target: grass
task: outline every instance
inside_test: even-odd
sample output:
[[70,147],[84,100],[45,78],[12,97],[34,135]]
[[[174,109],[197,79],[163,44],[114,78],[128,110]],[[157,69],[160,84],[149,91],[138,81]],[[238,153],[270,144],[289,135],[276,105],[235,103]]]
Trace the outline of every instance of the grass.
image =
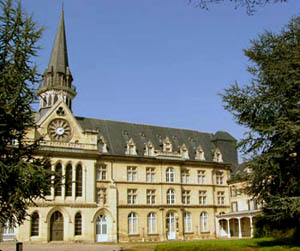
[[212,240],[190,241],[181,241],[151,244],[144,243],[142,244],[136,244],[132,245],[129,249],[124,249],[127,251],[236,251],[240,250],[251,251],[281,251],[285,250],[294,251],[300,251],[300,243],[297,244],[288,238],[284,239],[264,238],[258,238],[256,239],[228,240]]

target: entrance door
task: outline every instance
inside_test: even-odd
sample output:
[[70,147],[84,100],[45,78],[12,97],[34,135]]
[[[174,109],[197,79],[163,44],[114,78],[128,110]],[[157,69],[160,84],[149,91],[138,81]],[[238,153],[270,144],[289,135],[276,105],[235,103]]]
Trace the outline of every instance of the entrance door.
[[63,219],[63,215],[58,211],[55,211],[51,217],[50,224],[50,240],[53,241],[59,241],[63,240],[64,226]]
[[170,240],[175,240],[176,238],[176,229],[175,216],[173,212],[171,212],[167,214],[166,221],[167,231],[168,229],[167,235],[167,239]]
[[224,237],[227,236],[228,236],[227,231],[227,221],[225,220],[221,220],[219,221],[220,231],[220,236]]
[[96,223],[96,242],[104,242],[108,240],[107,221],[107,217],[105,215],[101,215],[97,218]]

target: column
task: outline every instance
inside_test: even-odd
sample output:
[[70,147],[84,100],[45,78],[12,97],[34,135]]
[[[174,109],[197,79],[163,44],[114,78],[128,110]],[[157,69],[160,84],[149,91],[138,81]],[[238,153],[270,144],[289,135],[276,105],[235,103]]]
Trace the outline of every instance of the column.
[[239,238],[242,238],[241,223],[241,218],[238,218],[239,232]]
[[[86,203],[87,199],[87,193],[86,195],[87,187],[87,170],[85,165],[82,165],[82,169],[83,181],[83,189],[82,193],[83,192],[84,200]],[[93,200],[91,201],[95,202],[95,196],[96,192],[95,191],[96,185],[94,181],[91,185],[92,188],[93,186],[92,192],[94,193]],[[94,179],[92,180],[95,180],[95,177],[93,177]]]
[[226,219],[227,221],[227,237],[230,238],[231,238],[230,227],[230,219]]
[[253,219],[252,221],[253,216],[251,216],[249,217],[250,221],[250,237],[253,238]]
[[[51,195],[51,199],[54,200],[55,198],[55,190],[53,185],[54,185],[55,180],[55,176],[54,174],[51,178],[51,185],[50,189]],[[51,167],[51,171],[55,172],[55,167],[53,164]]]
[[160,240],[163,241],[165,240],[165,223],[164,225],[165,221],[164,214],[164,210],[162,209],[160,209],[161,213],[161,231]]
[[62,165],[62,174],[64,178],[63,178],[61,182],[62,182],[62,189],[61,187],[62,193],[62,197],[64,201],[66,198],[65,194],[65,190],[66,186],[65,188],[66,176],[65,178],[66,172],[66,165],[64,165],[66,164]]
[[75,201],[76,195],[75,197],[76,193],[76,177],[77,179],[76,174],[76,167],[73,163],[72,168],[72,200]]

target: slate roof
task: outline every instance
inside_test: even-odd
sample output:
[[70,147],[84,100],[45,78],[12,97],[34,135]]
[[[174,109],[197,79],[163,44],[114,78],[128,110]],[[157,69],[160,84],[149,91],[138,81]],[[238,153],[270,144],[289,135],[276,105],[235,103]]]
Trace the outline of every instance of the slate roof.
[[58,27],[54,44],[51,54],[50,60],[48,65],[48,69],[45,70],[50,72],[52,68],[54,72],[57,72],[66,73],[68,66],[69,68],[67,47],[65,29],[64,16],[64,12],[62,9],[60,20]]
[[162,150],[163,141],[167,136],[172,144],[173,152],[180,152],[180,148],[184,143],[188,150],[190,160],[195,160],[195,154],[197,147],[201,146],[205,154],[205,161],[213,161],[213,154],[217,146],[222,153],[223,161],[227,163],[237,164],[237,153],[235,147],[236,141],[229,133],[220,131],[214,134],[200,132],[193,130],[172,128],[123,122],[97,119],[80,117],[76,117],[77,121],[84,130],[95,130],[99,131],[99,139],[102,135],[106,141],[108,148],[108,154],[113,155],[125,156],[127,142],[132,138],[136,145],[137,152],[137,156],[144,157],[144,153],[146,145],[150,140],[156,150]]

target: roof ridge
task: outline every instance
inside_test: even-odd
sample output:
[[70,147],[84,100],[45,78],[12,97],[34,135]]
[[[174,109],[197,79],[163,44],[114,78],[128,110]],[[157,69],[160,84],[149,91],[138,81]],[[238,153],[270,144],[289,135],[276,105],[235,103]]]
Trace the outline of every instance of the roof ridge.
[[213,135],[215,134],[207,132],[203,132],[196,130],[192,129],[180,128],[172,127],[162,126],[147,124],[133,122],[121,121],[105,119],[91,118],[79,116],[75,116],[76,119],[79,118],[95,120],[102,121],[113,122],[129,124],[137,125],[142,126],[149,126],[153,127],[169,129],[182,130],[195,132],[204,134]]

